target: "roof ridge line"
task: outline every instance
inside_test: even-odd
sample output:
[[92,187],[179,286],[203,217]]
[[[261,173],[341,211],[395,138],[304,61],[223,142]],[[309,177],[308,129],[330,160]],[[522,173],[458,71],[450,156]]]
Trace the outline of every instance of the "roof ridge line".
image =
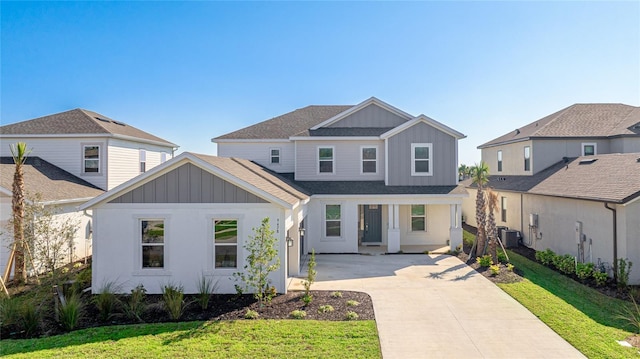
[[[300,198],[300,196],[296,194],[276,183],[269,178],[267,178],[258,173],[248,166],[240,161],[245,159],[234,158],[236,157],[230,157],[231,160],[244,168],[257,175],[261,177],[273,185],[279,188],[287,193],[292,196],[298,199],[298,200],[302,200],[304,198]],[[253,162],[248,160],[244,160],[250,162],[254,164],[256,164]],[[259,167],[263,168],[262,166]]]
[[106,131],[106,133],[110,134],[111,135],[115,135],[110,130],[105,127],[100,123],[101,121],[96,120],[95,118],[87,113],[85,109],[80,108],[76,108],[91,121],[93,122]]

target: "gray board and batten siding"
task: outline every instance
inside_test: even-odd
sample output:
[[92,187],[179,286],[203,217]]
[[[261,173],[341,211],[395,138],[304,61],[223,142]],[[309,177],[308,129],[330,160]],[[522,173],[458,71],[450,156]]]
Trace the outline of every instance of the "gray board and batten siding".
[[[418,123],[401,132],[388,138],[388,185],[393,186],[407,185],[412,186],[447,186],[456,184],[457,163],[456,152],[456,138],[425,123]],[[432,143],[431,161],[432,171],[432,176],[411,176],[411,147],[411,143]]]
[[188,163],[183,165],[112,200],[108,203],[268,203],[267,201],[241,188],[192,164]]
[[368,127],[381,128],[391,128],[396,127],[408,121],[407,120],[374,104],[371,104],[348,116],[334,123],[327,126],[327,127],[338,128],[364,128]]

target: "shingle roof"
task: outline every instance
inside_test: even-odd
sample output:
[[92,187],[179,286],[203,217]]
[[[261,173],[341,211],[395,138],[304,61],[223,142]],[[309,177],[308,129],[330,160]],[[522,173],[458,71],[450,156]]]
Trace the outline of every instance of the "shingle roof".
[[248,183],[263,191],[267,192],[285,202],[293,205],[308,198],[309,196],[277,176],[268,170],[248,160],[236,158],[231,158],[221,157],[192,153],[188,153],[227,173]]
[[[484,148],[504,143],[515,142],[535,138],[564,137],[573,137],[577,138],[592,137],[635,136],[640,136],[640,107],[636,107],[623,104],[575,104],[506,134],[477,147]],[[639,127],[634,128],[637,124]]]
[[[493,189],[507,191],[524,192],[528,191],[552,175],[560,169],[566,166],[567,162],[561,161],[533,175],[512,175],[508,176],[500,175],[491,175],[488,177],[489,181],[485,186],[491,187]],[[470,178],[462,182],[465,185],[470,188],[477,188],[477,186]],[[574,159],[567,159],[568,162]]]
[[81,109],[72,110],[12,124],[0,126],[0,135],[54,135],[77,134],[94,134],[117,135],[129,137],[149,141],[157,142],[172,147],[176,147],[175,144],[136,128],[119,121],[116,121],[98,113],[92,111]]
[[611,202],[618,203],[625,203],[634,198],[640,196],[640,153],[616,153],[591,156],[579,157],[568,164],[528,191],[529,193],[536,194]]
[[[89,183],[81,179],[38,157],[28,157],[25,164],[23,166],[26,191],[32,195],[41,194],[41,200],[45,202],[92,198],[104,193],[104,191]],[[12,190],[13,177],[15,170],[15,165],[12,157],[0,157],[0,186],[10,191]]]
[[334,136],[338,137],[347,136],[372,136],[377,137],[393,129],[392,127],[381,127],[363,128],[357,127],[347,128],[343,127],[335,128],[328,127],[326,128],[321,128],[314,130],[310,130],[301,132],[296,136]]
[[304,132],[310,128],[349,109],[354,106],[311,105],[285,114],[227,134],[215,138],[212,140],[245,139],[286,139]]

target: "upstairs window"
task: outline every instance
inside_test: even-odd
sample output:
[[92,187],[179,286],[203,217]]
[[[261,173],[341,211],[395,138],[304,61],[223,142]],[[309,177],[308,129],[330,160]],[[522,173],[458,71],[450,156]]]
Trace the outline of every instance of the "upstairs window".
[[334,147],[318,147],[318,173],[334,173]]
[[501,197],[501,220],[502,222],[506,222],[507,220],[507,198],[505,197]]
[[270,163],[273,164],[280,164],[280,149],[278,148],[271,148],[270,151]]
[[361,173],[368,173],[373,174],[377,173],[377,147],[362,147],[361,152],[361,157],[362,161],[361,168]]
[[237,268],[238,254],[238,220],[225,219],[223,220],[214,220],[214,254],[215,268]]
[[326,205],[325,210],[325,233],[326,237],[341,237],[341,205],[331,204],[333,205]]
[[582,156],[592,156],[597,154],[597,144],[595,143],[582,143]]
[[525,146],[524,149],[524,171],[530,171],[531,168],[530,163],[530,146]]
[[412,164],[411,171],[412,176],[428,176],[432,175],[432,144],[428,143],[411,143],[411,160]]
[[157,268],[159,269],[164,268],[164,235],[165,231],[164,220],[159,219],[140,220],[141,228],[142,264],[142,268]]
[[411,205],[411,231],[417,232],[418,231],[426,231],[426,214],[425,205]]
[[497,151],[497,171],[500,172],[502,171],[502,150],[498,150],[500,151]]
[[83,148],[83,173],[100,173],[100,146],[96,145],[84,145]]
[[146,172],[146,151],[141,149],[139,151],[139,163],[140,173],[142,173]]

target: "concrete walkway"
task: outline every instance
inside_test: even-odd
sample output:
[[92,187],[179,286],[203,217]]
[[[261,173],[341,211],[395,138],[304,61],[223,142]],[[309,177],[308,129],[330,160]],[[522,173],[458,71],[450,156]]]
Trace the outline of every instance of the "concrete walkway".
[[[311,290],[349,290],[366,292],[372,297],[383,357],[387,359],[396,358],[510,358],[586,358],[516,301],[488,280],[455,257],[440,255],[316,255],[318,276]],[[288,290],[302,290],[299,279],[292,279]]]

